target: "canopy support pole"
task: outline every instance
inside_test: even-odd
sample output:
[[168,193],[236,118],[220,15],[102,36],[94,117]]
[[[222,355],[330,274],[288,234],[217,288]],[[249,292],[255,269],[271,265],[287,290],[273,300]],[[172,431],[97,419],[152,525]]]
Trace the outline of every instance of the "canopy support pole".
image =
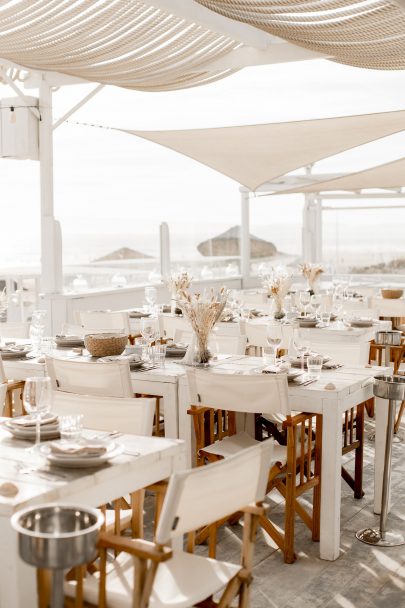
[[251,253],[250,244],[250,191],[244,188],[240,188],[241,196],[241,220],[240,243],[240,254],[241,258],[240,262],[241,266],[242,288],[248,286],[250,275],[250,257]]
[[167,279],[171,273],[170,246],[170,239],[169,228],[168,223],[164,222],[160,224],[160,269],[161,275],[163,280]]
[[302,257],[305,262],[314,263],[319,263],[322,259],[322,200],[315,198],[315,195],[311,194],[305,194],[305,202],[303,212],[302,246]]
[[55,220],[54,213],[53,164],[53,136],[52,113],[52,89],[46,80],[46,76],[42,75],[39,90],[39,108],[40,112],[39,131],[40,188],[41,208],[41,289],[44,294],[50,294],[61,293],[63,284],[62,255],[62,244],[60,224]]

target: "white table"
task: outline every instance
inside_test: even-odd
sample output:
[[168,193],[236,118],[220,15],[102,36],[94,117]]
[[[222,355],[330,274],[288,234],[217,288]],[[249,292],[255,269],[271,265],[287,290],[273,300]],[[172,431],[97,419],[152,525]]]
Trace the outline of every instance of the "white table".
[[49,502],[64,502],[96,506],[106,503],[118,497],[169,477],[173,472],[185,469],[185,451],[183,442],[176,440],[126,435],[117,440],[128,448],[139,452],[141,456],[121,455],[109,464],[96,470],[92,469],[66,469],[62,472],[68,479],[45,480],[34,473],[24,475],[18,472],[17,464],[29,459],[26,449],[31,444],[13,439],[8,432],[0,430],[0,482],[13,481],[20,489],[15,499],[0,497],[0,536],[1,540],[0,563],[0,608],[28,608],[35,605],[36,586],[35,569],[22,562],[18,555],[17,536],[10,524],[10,518],[13,513],[24,507]]
[[[341,461],[341,421],[343,412],[373,396],[372,383],[373,376],[382,372],[384,368],[367,368],[363,366],[352,366],[322,373],[322,381],[305,387],[290,387],[289,392],[292,406],[298,410],[323,414],[323,451],[322,509],[320,554],[323,559],[335,560],[339,556],[341,479],[340,475]],[[189,399],[184,366],[167,359],[165,368],[135,373],[134,386],[138,392],[138,382],[144,382],[145,392],[156,395],[165,394],[165,427],[168,423],[173,428],[178,423],[178,437],[186,441],[187,464],[191,465],[192,441],[191,417],[187,413]],[[387,417],[387,401],[376,399],[375,485],[375,511],[379,512],[380,507]],[[262,363],[261,358],[229,356],[213,363],[213,367],[224,368],[229,367],[230,372],[258,368]],[[19,361],[12,364],[15,371],[15,377],[21,377],[22,368],[32,375],[34,366],[41,367],[32,361]],[[321,389],[329,380],[338,387],[333,391]],[[6,372],[8,375],[8,366],[12,362],[7,362]]]
[[[342,439],[342,414],[354,406],[365,401],[373,396],[373,376],[385,368],[368,368],[357,366],[322,372],[322,376],[319,381],[304,387],[289,385],[289,397],[292,408],[301,411],[323,414],[323,424],[322,473],[321,504],[320,554],[322,559],[333,560],[339,558],[340,546],[340,511],[341,489]],[[179,384],[179,436],[186,441],[188,462],[191,463],[192,445],[192,420],[187,413],[190,403],[186,376],[181,376]],[[216,369],[222,373],[252,373],[252,370],[262,365],[262,359],[253,357],[235,357],[218,365],[206,373],[214,373]],[[376,445],[376,482],[377,494],[381,492],[382,476],[382,463],[384,456],[384,445],[380,441]],[[383,424],[386,403],[381,400],[376,400],[376,410],[383,410],[378,414],[379,424]],[[333,390],[328,390],[323,387],[331,381],[337,387]]]

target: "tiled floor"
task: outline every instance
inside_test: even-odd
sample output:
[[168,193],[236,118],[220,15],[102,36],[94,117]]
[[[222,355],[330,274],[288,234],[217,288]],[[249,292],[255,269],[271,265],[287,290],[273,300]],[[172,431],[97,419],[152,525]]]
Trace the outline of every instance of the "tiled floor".
[[[266,535],[260,529],[256,545],[254,575],[251,599],[251,608],[405,608],[405,546],[392,548],[375,548],[359,542],[355,537],[355,532],[366,525],[378,523],[378,516],[373,515],[373,443],[367,440],[365,454],[364,487],[366,494],[362,500],[355,500],[348,486],[342,481],[342,516],[341,555],[336,562],[328,562],[319,559],[319,546],[311,541],[308,529],[298,519],[296,527],[296,548],[299,559],[292,565],[284,565],[280,551],[274,548]],[[393,506],[389,521],[405,532],[405,443],[394,444],[393,453],[392,496]],[[238,560],[240,550],[241,526],[220,528],[217,558],[232,561]],[[282,521],[282,506],[272,504],[271,513],[272,520]],[[349,460],[348,467],[352,464]]]

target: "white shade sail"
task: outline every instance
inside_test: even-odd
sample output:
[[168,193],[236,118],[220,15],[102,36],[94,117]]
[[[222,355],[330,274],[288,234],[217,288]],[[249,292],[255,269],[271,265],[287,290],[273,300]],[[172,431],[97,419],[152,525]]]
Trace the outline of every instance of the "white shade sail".
[[337,62],[365,68],[382,69],[405,69],[405,0],[393,2],[385,0],[248,0],[196,0],[202,5],[224,16],[249,24],[311,50],[324,53]]
[[251,190],[255,190],[267,181],[312,163],[352,148],[401,131],[405,129],[405,111],[391,112],[301,121],[206,129],[155,131],[122,130],[129,133],[167,147],[202,163],[235,180]]
[[354,191],[372,189],[393,189],[405,186],[405,157],[385,164],[375,166],[368,169],[347,175],[347,174],[331,179],[323,180],[319,180],[309,185],[276,192],[273,194],[302,193],[314,193],[330,191]]

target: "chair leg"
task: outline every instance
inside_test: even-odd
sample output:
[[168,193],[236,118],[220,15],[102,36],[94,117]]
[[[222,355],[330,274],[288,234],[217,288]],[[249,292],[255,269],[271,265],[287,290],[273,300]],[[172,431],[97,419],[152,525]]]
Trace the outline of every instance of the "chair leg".
[[364,441],[364,404],[357,405],[356,418],[356,438],[359,444],[355,451],[355,473],[354,482],[355,480],[354,495],[354,499],[360,499],[364,496],[363,487],[363,463]]
[[397,417],[394,428],[394,433],[397,434],[400,426],[404,410],[405,410],[405,401],[402,401],[401,403]]
[[143,514],[144,504],[145,490],[142,489],[135,492],[131,493],[131,501],[132,515],[131,522],[132,538],[144,538],[144,519]]
[[12,405],[12,391],[8,390],[7,389],[5,401],[4,411],[3,415],[6,417],[10,417],[11,418],[13,414]]
[[374,418],[375,412],[375,405],[374,398],[371,398],[365,402],[365,406],[367,413],[367,414],[370,418]]

